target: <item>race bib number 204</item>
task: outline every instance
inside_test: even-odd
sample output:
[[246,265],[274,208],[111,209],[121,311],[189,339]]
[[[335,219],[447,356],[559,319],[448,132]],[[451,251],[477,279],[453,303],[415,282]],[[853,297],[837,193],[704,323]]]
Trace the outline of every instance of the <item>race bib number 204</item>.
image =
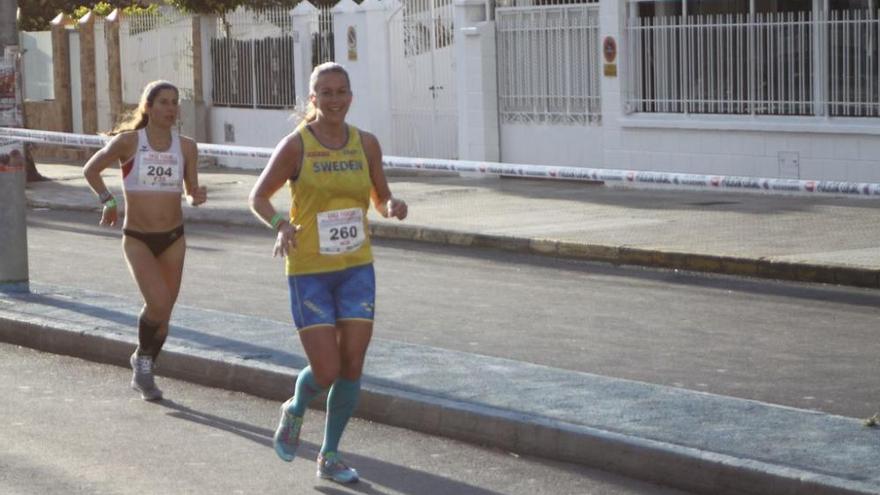
[[182,179],[180,175],[180,169],[176,155],[171,153],[149,152],[143,155],[139,170],[139,183],[144,186],[157,187],[177,187]]
[[328,255],[341,254],[354,251],[361,247],[366,238],[364,227],[363,210],[359,208],[351,208],[349,209],[333,210],[319,213],[317,217],[319,234],[319,243],[320,253]]

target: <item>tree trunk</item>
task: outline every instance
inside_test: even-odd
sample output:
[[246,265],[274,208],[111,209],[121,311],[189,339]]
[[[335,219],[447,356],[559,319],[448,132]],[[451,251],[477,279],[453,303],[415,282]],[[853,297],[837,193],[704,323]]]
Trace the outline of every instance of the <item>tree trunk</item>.
[[29,184],[31,182],[48,181],[50,179],[40,174],[36,167],[36,165],[31,153],[31,145],[28,143],[24,143],[24,152],[26,163],[26,180]]

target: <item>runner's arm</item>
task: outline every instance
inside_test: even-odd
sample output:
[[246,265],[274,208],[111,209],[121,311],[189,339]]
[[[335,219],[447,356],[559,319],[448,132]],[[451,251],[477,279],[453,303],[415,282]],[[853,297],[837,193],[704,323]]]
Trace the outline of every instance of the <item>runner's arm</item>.
[[184,159],[184,175],[183,179],[185,187],[185,193],[189,204],[193,206],[197,206],[203,203],[207,200],[207,188],[198,184],[198,151],[196,143],[190,138],[181,137],[181,148]]
[[295,232],[299,228],[290,222],[287,214],[277,212],[271,202],[271,197],[289,180],[297,176],[302,163],[303,143],[298,133],[292,133],[279,142],[249,195],[249,202],[250,208],[256,217],[277,232],[275,244],[273,250],[273,256],[287,256],[288,252],[296,246]]
[[373,134],[362,131],[361,136],[364,151],[368,161],[370,175],[373,186],[371,196],[375,208],[383,217],[396,217],[401,220],[407,217],[408,209],[406,202],[393,197],[383,170],[381,145]]
[[101,176],[103,170],[133,155],[136,142],[132,140],[137,138],[134,133],[124,133],[115,136],[102,148],[98,151],[88,160],[83,169],[83,174],[93,192],[101,198],[105,197],[109,192]]
[[272,219],[277,213],[271,202],[271,197],[290,179],[295,176],[301,166],[303,150],[302,141],[298,133],[293,133],[282,139],[275,148],[266,166],[257,180],[249,195],[249,205],[255,216],[268,226],[272,227]]

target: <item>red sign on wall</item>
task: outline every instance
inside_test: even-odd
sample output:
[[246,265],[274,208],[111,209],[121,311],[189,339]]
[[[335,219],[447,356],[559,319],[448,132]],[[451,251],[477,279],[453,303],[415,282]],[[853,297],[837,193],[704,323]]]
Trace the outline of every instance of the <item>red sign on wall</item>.
[[615,39],[610,36],[604,37],[602,48],[603,53],[606,63],[612,63],[615,61],[617,53],[617,48]]

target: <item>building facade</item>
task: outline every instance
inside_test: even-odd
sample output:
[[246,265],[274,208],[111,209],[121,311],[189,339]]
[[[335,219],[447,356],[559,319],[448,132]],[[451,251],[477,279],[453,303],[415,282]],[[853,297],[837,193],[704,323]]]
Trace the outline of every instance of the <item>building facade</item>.
[[[350,115],[353,123],[377,133],[388,155],[644,171],[880,183],[880,7],[877,0],[496,0],[342,0],[334,6],[318,8],[307,2],[284,12],[240,12],[220,18],[165,13],[162,21],[120,20],[121,98],[130,106],[146,80],[169,77],[185,90],[185,120],[197,138],[212,143],[270,147],[297,124],[296,111],[307,95],[308,75],[314,64],[333,58],[351,71],[355,100]],[[108,69],[100,52],[96,79],[100,88]],[[78,67],[79,48],[71,51],[70,67]],[[67,28],[72,38],[91,24]],[[73,95],[74,108],[91,100]],[[260,167],[261,162],[238,162],[229,165]],[[98,121],[108,123],[107,111],[98,110]],[[71,131],[90,128],[74,122]]]

